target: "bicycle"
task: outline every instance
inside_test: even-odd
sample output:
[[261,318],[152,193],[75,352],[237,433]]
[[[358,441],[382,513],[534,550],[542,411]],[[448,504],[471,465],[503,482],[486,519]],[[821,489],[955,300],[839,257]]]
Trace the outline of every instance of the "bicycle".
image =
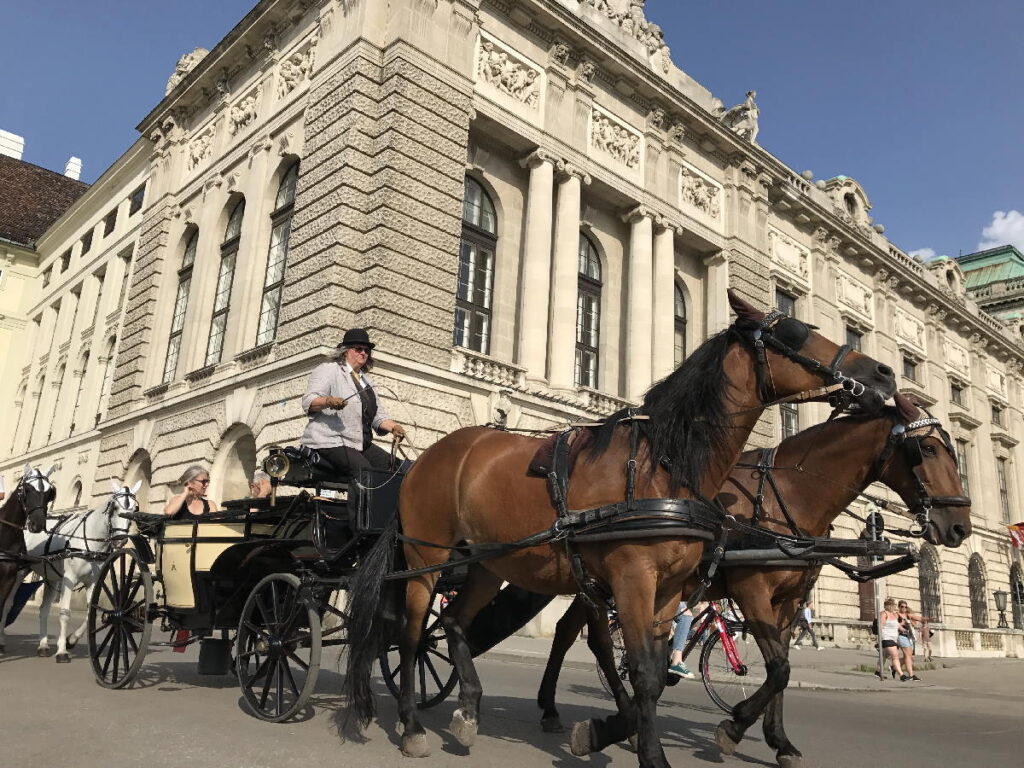
[[[715,602],[711,602],[693,621],[691,636],[683,649],[682,656],[684,662],[697,645],[701,645],[698,667],[703,685],[712,701],[725,712],[731,715],[735,706],[750,696],[767,678],[762,654],[745,622],[726,615]],[[616,665],[616,674],[629,691],[628,664],[617,613],[609,609],[609,625]],[[611,694],[611,688],[599,664],[598,672],[603,688]]]

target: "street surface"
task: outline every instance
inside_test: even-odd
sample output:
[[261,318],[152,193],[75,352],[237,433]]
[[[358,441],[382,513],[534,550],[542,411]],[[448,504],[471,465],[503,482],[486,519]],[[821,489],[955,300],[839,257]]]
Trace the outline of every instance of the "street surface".
[[[41,765],[82,768],[287,768],[293,766],[441,766],[459,768],[609,767],[637,765],[634,755],[619,745],[591,758],[573,757],[563,735],[541,733],[534,697],[542,670],[538,663],[547,641],[511,638],[512,650],[478,662],[485,691],[480,736],[469,757],[447,731],[456,696],[422,716],[433,747],[431,757],[415,762],[397,752],[396,704],[380,683],[378,702],[379,717],[362,738],[339,737],[337,655],[326,654],[313,706],[304,721],[276,725],[260,722],[244,713],[234,677],[202,677],[195,673],[196,648],[182,654],[154,648],[148,656],[141,683],[131,690],[111,691],[95,685],[83,645],[75,649],[73,663],[60,665],[35,655],[37,625],[34,611],[28,611],[8,631],[7,655],[0,658],[0,685],[3,691],[0,766]],[[951,668],[921,674],[925,681],[913,689],[893,682],[873,690],[793,689],[786,696],[787,731],[814,768],[949,768],[985,766],[1020,768],[1024,763],[1021,740],[1024,709],[1024,661],[1000,660],[950,660]],[[757,726],[734,757],[721,758],[711,739],[714,726],[724,717],[711,703],[699,682],[684,681],[664,694],[658,720],[672,766],[775,766]],[[601,688],[582,642],[577,644],[563,673],[558,697],[564,723],[610,713],[612,705]],[[870,654],[828,649],[793,654],[794,667],[811,663],[824,670],[814,679],[849,680],[851,687],[871,686],[866,674],[853,672],[853,661],[870,661]],[[154,630],[153,640],[167,639]]]

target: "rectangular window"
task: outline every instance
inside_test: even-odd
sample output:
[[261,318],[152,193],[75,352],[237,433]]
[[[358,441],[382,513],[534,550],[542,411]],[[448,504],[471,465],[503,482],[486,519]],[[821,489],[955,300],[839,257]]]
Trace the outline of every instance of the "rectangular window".
[[225,254],[222,258],[219,272],[209,339],[204,365],[209,366],[218,363],[221,358],[230,302],[230,298],[237,251],[232,250]]
[[913,381],[917,382],[917,365],[916,361],[909,357],[905,356],[902,359],[902,368],[904,377]]
[[1010,523],[1010,504],[1008,484],[1007,461],[1005,458],[997,458],[996,463],[1000,502],[1001,518],[1003,523]]
[[107,237],[115,230],[117,215],[117,208],[113,208],[104,219],[103,237]]
[[999,405],[993,404],[991,407],[991,420],[993,425],[999,427],[1003,427],[1003,418],[1002,414],[1003,410]]
[[862,344],[863,334],[848,326],[846,328],[846,344],[855,351],[862,352]]
[[781,418],[781,427],[782,439],[786,439],[795,435],[799,432],[799,418],[798,409],[796,405],[792,403],[784,403],[779,406]]
[[796,317],[796,299],[788,294],[780,290],[776,290],[776,294],[775,305],[778,310],[791,317]]
[[964,405],[963,392],[963,387],[955,383],[951,383],[950,388],[950,398],[952,403],[962,406]]
[[464,237],[461,244],[457,289],[454,336],[454,345],[488,354],[494,262],[494,254],[492,248]]
[[957,462],[962,486],[965,495],[970,496],[969,483],[968,452],[968,445],[966,440],[956,439],[956,448]]
[[575,374],[576,385],[596,389],[598,385],[597,373],[600,296],[592,292],[582,290],[578,293],[577,308]]
[[129,216],[132,216],[141,210],[144,202],[145,190],[146,188],[144,183],[143,185],[139,187],[130,195]]
[[82,255],[86,254],[91,248],[93,237],[93,230],[89,229],[83,236],[81,242],[82,245],[81,250]]

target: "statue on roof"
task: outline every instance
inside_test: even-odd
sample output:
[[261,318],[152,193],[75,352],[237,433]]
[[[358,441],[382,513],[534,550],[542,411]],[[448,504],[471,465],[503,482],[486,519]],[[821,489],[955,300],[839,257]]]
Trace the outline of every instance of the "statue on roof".
[[181,56],[176,63],[175,69],[167,82],[165,92],[165,96],[170,94],[173,89],[208,55],[209,51],[203,47],[198,47],[192,51]]
[[740,137],[755,144],[759,129],[759,109],[755,101],[757,92],[752,90],[747,92],[745,101],[725,111],[720,118],[723,124]]

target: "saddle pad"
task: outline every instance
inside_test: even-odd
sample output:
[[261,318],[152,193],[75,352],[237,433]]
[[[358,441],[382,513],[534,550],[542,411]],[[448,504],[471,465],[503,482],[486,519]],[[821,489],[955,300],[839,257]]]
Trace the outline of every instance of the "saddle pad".
[[[530,474],[546,477],[552,471],[554,460],[554,449],[555,443],[560,433],[554,433],[543,440],[530,462],[528,470]],[[577,428],[569,438],[568,471],[567,476],[571,476],[580,452],[591,444],[594,438],[594,430],[590,428]]]

